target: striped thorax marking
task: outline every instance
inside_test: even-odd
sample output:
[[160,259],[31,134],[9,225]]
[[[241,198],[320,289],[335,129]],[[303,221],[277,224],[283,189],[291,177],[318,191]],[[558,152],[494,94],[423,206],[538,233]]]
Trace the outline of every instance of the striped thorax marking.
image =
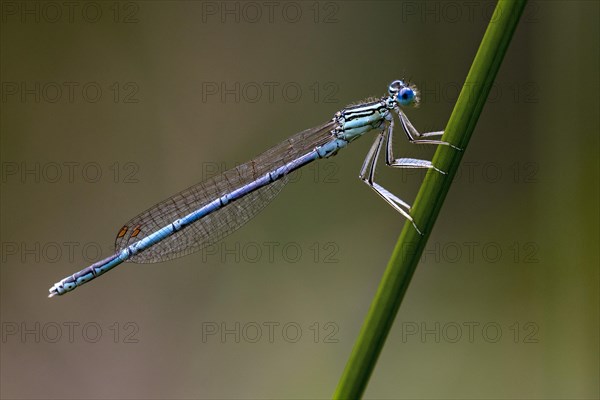
[[379,128],[384,120],[389,118],[389,112],[394,106],[389,104],[388,98],[383,98],[377,101],[348,107],[335,114],[334,119],[337,123],[338,127],[334,133],[336,137],[350,142],[371,130]]

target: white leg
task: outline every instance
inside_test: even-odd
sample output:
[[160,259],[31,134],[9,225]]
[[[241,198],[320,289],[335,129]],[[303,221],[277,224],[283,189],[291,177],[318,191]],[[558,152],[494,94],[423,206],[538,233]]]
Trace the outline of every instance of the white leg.
[[[384,132],[380,132],[377,136],[371,148],[367,154],[359,175],[360,179],[362,180],[378,194],[397,211],[412,223],[417,232],[422,235],[422,233],[417,226],[413,219],[408,212],[411,206],[375,182],[374,179],[376,164],[378,158],[385,138]],[[389,134],[390,127],[393,127],[393,123],[390,123],[387,129]]]
[[462,150],[461,149],[447,142],[439,140],[423,139],[424,138],[439,136],[443,135],[443,131],[430,132],[424,133],[419,133],[409,120],[407,116],[398,108],[397,113],[403,129],[406,134],[408,139],[410,143],[421,144],[429,144],[448,145],[458,150]]
[[[385,162],[388,166],[398,168],[424,168],[433,169],[438,172],[445,175],[446,173],[435,167],[430,161],[411,158],[395,158],[393,154],[393,132],[394,124],[393,119],[389,123],[387,131],[386,154]],[[444,144],[449,144],[441,141],[426,140],[425,142],[419,139],[413,139],[412,143]],[[443,132],[431,132],[426,134],[421,134],[421,136],[426,135],[430,135],[443,134]],[[407,130],[404,131],[409,135]]]

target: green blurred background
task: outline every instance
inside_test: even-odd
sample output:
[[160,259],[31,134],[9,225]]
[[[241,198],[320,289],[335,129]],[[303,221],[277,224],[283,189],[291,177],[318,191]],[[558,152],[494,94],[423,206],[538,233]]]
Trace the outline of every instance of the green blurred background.
[[[113,238],[124,222],[153,204],[209,175],[241,163],[298,131],[327,121],[338,108],[370,96],[382,96],[391,80],[409,77],[422,90],[422,107],[407,112],[415,126],[424,131],[444,128],[493,9],[494,2],[353,1],[349,2],[232,2],[168,1],[55,3],[2,1],[1,40],[1,184],[1,397],[6,398],[325,398],[334,391],[404,221],[356,177],[373,135],[358,141],[334,158],[306,167],[265,211],[214,249],[166,263],[146,265],[127,264],[71,294],[50,300],[46,296],[49,285],[111,253]],[[526,8],[457,176],[364,397],[369,398],[425,398],[590,399],[599,397],[598,255],[599,4],[588,1],[531,2]],[[380,166],[379,181],[410,202],[424,174],[389,170]],[[402,135],[396,135],[397,153],[430,158],[434,148],[407,145]]]

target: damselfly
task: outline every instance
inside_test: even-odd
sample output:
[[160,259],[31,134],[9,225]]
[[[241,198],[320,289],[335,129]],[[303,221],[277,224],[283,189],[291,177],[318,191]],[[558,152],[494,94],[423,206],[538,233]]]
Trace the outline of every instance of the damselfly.
[[190,254],[215,243],[236,230],[251,219],[273,199],[287,182],[290,173],[318,159],[331,157],[351,142],[373,129],[378,134],[364,161],[359,177],[397,211],[410,221],[416,230],[422,233],[409,213],[410,205],[374,181],[376,162],[385,143],[385,163],[390,167],[432,169],[444,174],[429,161],[415,158],[395,158],[392,149],[395,113],[398,118],[404,132],[411,143],[447,145],[457,148],[449,143],[430,138],[443,135],[443,131],[419,133],[407,118],[401,107],[416,106],[420,100],[416,87],[397,79],[388,86],[388,95],[376,100],[349,106],[337,112],[331,120],[324,124],[298,133],[250,161],[191,187],[155,205],[137,216],[124,225],[117,234],[115,254],[88,267],[58,282],[51,287],[49,297],[66,293],[103,274],[123,262],[150,263],[168,260]]

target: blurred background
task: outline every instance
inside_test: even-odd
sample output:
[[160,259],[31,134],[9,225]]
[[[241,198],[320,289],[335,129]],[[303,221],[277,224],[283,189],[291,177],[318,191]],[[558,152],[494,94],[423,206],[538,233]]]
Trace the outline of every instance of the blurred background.
[[[493,10],[495,2],[394,1],[260,2],[181,1],[87,2],[1,2],[1,379],[1,397],[14,399],[263,398],[328,398],[336,387],[400,231],[405,221],[356,177],[374,134],[357,141],[337,156],[304,168],[260,215],[215,247],[174,261],[147,265],[127,264],[66,296],[47,300],[47,289],[55,282],[112,253],[115,234],[126,221],[157,202],[201,180],[242,163],[298,131],[323,123],[346,104],[385,94],[389,81],[405,77],[421,88],[422,106],[406,113],[421,131],[444,129]],[[423,398],[590,399],[599,397],[598,155],[599,109],[598,3],[586,1],[529,2],[444,206],[364,397],[369,398]],[[424,175],[413,171],[391,171],[380,165],[378,180],[411,203]],[[397,154],[432,157],[433,146],[409,146],[399,130],[395,142]]]

